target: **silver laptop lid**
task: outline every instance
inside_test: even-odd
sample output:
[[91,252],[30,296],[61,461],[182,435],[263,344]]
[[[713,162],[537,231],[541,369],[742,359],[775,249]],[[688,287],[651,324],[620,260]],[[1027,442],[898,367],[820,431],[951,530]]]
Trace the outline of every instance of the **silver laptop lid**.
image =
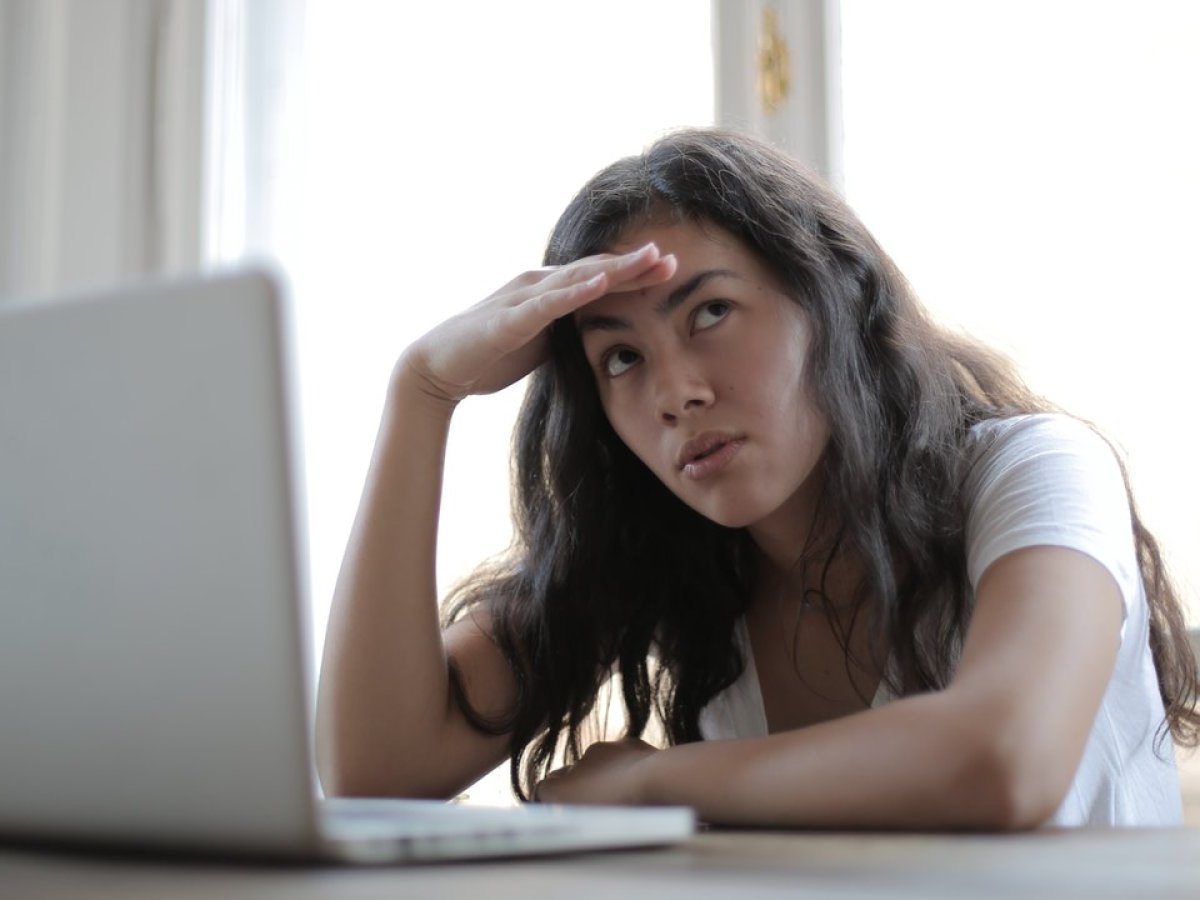
[[284,309],[276,283],[264,274],[242,274],[158,284],[68,300],[0,306],[0,833],[268,850],[295,849],[313,839],[312,783],[307,736],[305,648],[296,483],[285,366]]

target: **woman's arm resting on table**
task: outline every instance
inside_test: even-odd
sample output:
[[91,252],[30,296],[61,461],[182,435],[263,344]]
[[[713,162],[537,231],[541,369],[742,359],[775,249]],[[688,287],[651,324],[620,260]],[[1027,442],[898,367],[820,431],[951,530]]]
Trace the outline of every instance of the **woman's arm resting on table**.
[[539,799],[553,802],[614,802],[692,805],[707,822],[775,826],[1022,829],[1036,826],[1053,814],[1071,784],[1114,665],[1123,613],[1119,587],[1104,566],[1078,551],[1054,547],[1030,547],[1002,556],[981,578],[961,661],[951,684],[943,691],[901,699],[889,705],[809,727],[764,738],[693,743],[656,752],[636,741],[595,746],[574,768],[554,774],[538,788]]

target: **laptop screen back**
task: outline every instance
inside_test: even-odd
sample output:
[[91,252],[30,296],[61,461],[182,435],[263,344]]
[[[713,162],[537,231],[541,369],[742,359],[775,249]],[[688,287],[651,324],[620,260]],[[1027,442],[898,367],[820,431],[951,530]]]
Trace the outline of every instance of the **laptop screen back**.
[[313,822],[302,633],[294,460],[286,383],[281,298],[271,279],[255,273],[155,285],[70,300],[0,307],[0,832],[30,836],[156,840],[194,847],[238,841],[266,849],[305,841]]

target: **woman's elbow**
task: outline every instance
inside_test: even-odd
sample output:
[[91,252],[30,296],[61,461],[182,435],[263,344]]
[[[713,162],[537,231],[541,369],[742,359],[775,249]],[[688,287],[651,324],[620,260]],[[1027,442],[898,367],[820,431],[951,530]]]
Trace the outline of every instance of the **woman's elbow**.
[[[362,747],[356,754],[350,741],[343,736],[338,736],[327,723],[319,723],[316,734],[315,749],[316,772],[325,797],[369,797],[388,796],[396,793],[395,786],[388,784],[380,766],[372,764]],[[320,724],[328,726],[323,729]]]
[[365,767],[322,765],[318,764],[317,771],[324,796],[331,797],[365,798],[372,797],[399,797],[413,799],[427,799],[446,800],[453,796],[455,792],[428,783],[403,780],[394,772],[375,772]]
[[347,764],[344,754],[337,753],[331,741],[323,742],[319,737],[317,741],[316,766],[317,775],[324,795],[328,797],[357,797],[382,795],[364,774],[362,768]]
[[972,799],[972,825],[983,830],[1010,832],[1031,830],[1042,825],[1051,818],[1062,802],[1070,785],[1070,776],[1064,774],[1065,765],[1038,749],[1036,741],[1023,740],[994,731],[974,743],[966,770],[968,794]]
[[[317,740],[316,771],[325,797],[346,797],[355,798],[378,797],[417,799],[450,800],[470,783],[460,783],[449,779],[436,753],[423,753],[413,748],[397,748],[391,752],[377,745],[352,745],[347,741]],[[401,765],[396,760],[407,760],[409,764]]]

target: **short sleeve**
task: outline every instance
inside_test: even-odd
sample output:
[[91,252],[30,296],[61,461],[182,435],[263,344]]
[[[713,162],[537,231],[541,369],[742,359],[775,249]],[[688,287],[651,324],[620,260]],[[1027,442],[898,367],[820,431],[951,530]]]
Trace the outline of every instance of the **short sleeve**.
[[1034,546],[1063,546],[1087,554],[1109,570],[1120,588],[1126,619],[1140,593],[1140,580],[1127,493],[1121,469],[1112,449],[1097,433],[1083,423],[1064,415],[1042,414],[986,422],[974,429],[975,453],[964,484],[968,576],[973,589],[991,564],[1013,550]]

